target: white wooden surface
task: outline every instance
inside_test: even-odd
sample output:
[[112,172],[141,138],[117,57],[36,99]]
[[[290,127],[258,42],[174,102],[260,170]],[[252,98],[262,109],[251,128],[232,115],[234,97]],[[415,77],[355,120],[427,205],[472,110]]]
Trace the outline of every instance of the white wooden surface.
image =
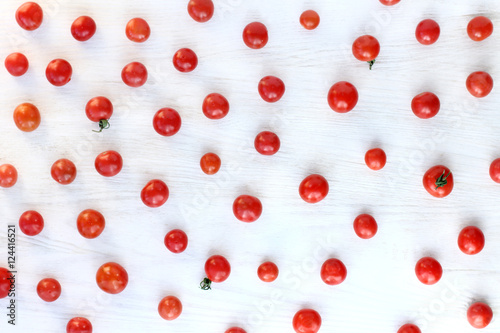
[[[102,1],[38,0],[46,14],[40,30],[25,33],[16,23],[13,14],[22,1],[0,1],[0,59],[15,51],[26,53],[31,65],[27,75],[16,79],[1,69],[0,162],[15,164],[20,176],[14,188],[0,190],[0,267],[7,263],[5,230],[27,209],[37,209],[45,218],[45,229],[36,237],[27,237],[18,231],[18,325],[13,328],[6,324],[6,299],[1,300],[0,332],[64,332],[67,321],[76,315],[90,318],[96,332],[223,332],[233,324],[252,332],[292,332],[291,320],[296,311],[306,306],[316,309],[324,319],[320,332],[396,332],[401,324],[414,321],[425,333],[477,331],[466,322],[466,308],[475,300],[485,300],[494,310],[494,320],[484,332],[499,332],[500,228],[498,224],[500,189],[488,176],[489,163],[500,155],[499,87],[495,87],[488,97],[476,100],[465,89],[465,78],[473,71],[484,70],[499,79],[498,51],[499,3],[495,1],[403,1],[395,7],[384,7],[377,0],[336,1],[216,0],[216,15],[206,24],[195,23],[186,12],[187,0]],[[455,188],[450,196],[441,200],[430,197],[420,184],[424,171],[436,164],[446,164],[454,172]],[[106,295],[95,285],[96,268],[108,261],[117,261],[128,270],[129,286],[119,295]],[[329,108],[325,97],[332,83],[343,80],[353,82],[360,94],[359,104],[348,114],[337,114]],[[226,255],[232,266],[231,277],[208,292],[198,289],[206,258],[214,253]],[[115,106],[110,129],[98,135],[92,132],[95,127],[85,116],[84,107],[90,97],[106,95]],[[330,183],[330,194],[318,205],[305,204],[298,195],[298,183],[310,173],[321,173]],[[372,71],[352,56],[349,48],[355,38],[368,32],[381,42],[381,53]],[[246,193],[259,196],[265,209],[259,221],[249,224],[236,221],[231,209],[234,197]],[[76,216],[87,207],[101,211],[106,219],[106,229],[98,239],[86,240],[76,231]],[[164,106],[178,109],[183,121],[180,133],[168,138],[157,135],[152,126],[153,113]],[[468,224],[480,226],[486,235],[486,248],[476,256],[461,254],[455,241],[460,230]],[[444,267],[443,279],[434,286],[424,286],[414,277],[414,263],[424,255],[434,255]],[[43,122],[34,133],[19,132],[11,118],[14,107],[28,101],[39,107]],[[170,189],[170,198],[162,208],[150,209],[140,201],[140,189],[152,178],[164,179]],[[430,120],[417,119],[410,110],[411,98],[424,90],[436,93],[442,102],[439,114]],[[122,173],[110,179],[99,176],[92,165],[98,153],[111,149],[121,152],[124,162]],[[52,87],[45,78],[45,65],[54,58],[66,58],[74,69],[72,82],[61,88]],[[322,262],[332,256],[342,259],[349,270],[346,282],[334,287],[323,284],[318,273]],[[232,106],[226,119],[211,121],[200,112],[203,98],[210,92],[224,93]],[[264,75],[276,75],[286,83],[285,97],[274,105],[263,102],[257,93],[257,83]],[[261,50],[247,49],[240,36],[245,25],[253,21],[263,22],[269,29],[269,43]],[[151,74],[145,87],[131,89],[122,83],[119,72],[130,61],[143,61]],[[75,162],[79,173],[73,184],[63,187],[50,178],[50,165],[63,156]],[[274,157],[260,156],[253,147],[254,136],[262,130],[276,131],[282,142],[281,150]],[[466,35],[467,21],[480,14],[490,17],[496,29],[491,37],[477,44]],[[79,15],[93,16],[98,26],[97,34],[85,44],[74,41],[68,28]],[[124,36],[125,23],[134,16],[147,19],[153,32],[147,42],[138,46]],[[419,20],[433,18],[442,26],[437,44],[422,47],[413,36]],[[373,214],[379,225],[378,235],[370,240],[358,239],[352,229],[353,218],[364,211]],[[176,49],[191,47],[199,56],[199,65],[193,73],[180,74],[170,62]],[[159,300],[170,293],[182,299],[184,313],[174,322],[163,321],[156,312]],[[190,238],[187,250],[178,256],[167,251],[163,244],[164,234],[174,228],[183,228]],[[62,283],[62,297],[54,303],[44,303],[35,292],[37,282],[51,276]],[[364,166],[364,152],[378,145],[389,155],[386,167],[377,173]],[[220,155],[223,165],[218,175],[206,176],[199,168],[199,158],[210,150]],[[257,266],[267,259],[277,263],[281,274],[276,282],[266,285],[256,277]],[[316,9],[322,21],[314,32],[300,27],[299,16],[305,9]]]

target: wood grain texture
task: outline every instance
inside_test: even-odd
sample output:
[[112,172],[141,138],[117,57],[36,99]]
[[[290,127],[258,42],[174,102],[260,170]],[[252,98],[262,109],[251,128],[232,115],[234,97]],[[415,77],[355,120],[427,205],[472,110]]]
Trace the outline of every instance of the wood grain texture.
[[[15,223],[23,211],[34,208],[44,216],[46,226],[39,236],[27,237],[18,230],[18,325],[12,329],[5,318],[7,299],[1,299],[0,332],[63,332],[70,317],[84,316],[90,319],[96,332],[222,332],[236,324],[251,333],[292,332],[291,317],[302,307],[314,307],[323,317],[321,332],[395,332],[404,322],[416,322],[424,332],[476,332],[466,321],[466,308],[475,300],[488,301],[496,316],[500,311],[500,297],[498,292],[500,240],[499,213],[500,187],[488,177],[489,164],[500,155],[499,88],[483,99],[475,99],[465,89],[465,79],[472,71],[485,70],[496,80],[500,77],[498,31],[481,43],[471,41],[465,32],[468,21],[476,15],[488,15],[495,27],[500,26],[499,1],[403,1],[395,7],[384,7],[376,0],[299,1],[215,0],[215,16],[204,25],[193,21],[186,12],[187,0],[103,1],[39,0],[46,14],[41,28],[33,32],[23,32],[15,22],[14,14],[21,1],[0,1],[0,56],[4,59],[10,52],[24,52],[31,64],[25,76],[16,79],[0,69],[1,94],[0,131],[0,164],[13,163],[19,172],[19,181],[13,188],[0,190],[0,266],[6,266],[6,226]],[[456,184],[451,196],[443,199],[430,198],[421,185],[423,173],[434,164],[446,164],[453,172]],[[129,286],[119,295],[105,295],[94,282],[98,266],[109,261],[119,262],[129,271]],[[325,99],[332,83],[344,80],[354,83],[361,95],[356,109],[346,114],[334,113]],[[224,254],[233,266],[230,278],[206,293],[199,289],[205,261],[211,254]],[[87,100],[98,95],[107,96],[115,106],[110,129],[98,135],[84,113]],[[330,194],[320,204],[308,205],[298,196],[298,184],[310,173],[321,173],[330,183]],[[251,225],[236,221],[231,210],[233,199],[243,193],[258,196],[265,207],[261,218]],[[372,71],[353,57],[350,50],[353,39],[364,34],[373,34],[381,42],[381,53]],[[76,231],[76,216],[87,207],[99,210],[106,217],[106,229],[98,239],[86,240]],[[486,236],[486,248],[477,256],[462,255],[456,244],[459,231],[470,223],[481,227]],[[160,137],[151,126],[154,113],[162,107],[173,107],[182,115],[182,128],[174,137]],[[12,119],[13,108],[24,101],[37,105],[43,118],[40,127],[32,133],[20,133]],[[413,273],[416,261],[424,255],[434,255],[444,267],[443,280],[431,287],[420,284]],[[139,200],[142,187],[153,177],[166,181],[171,194],[165,206],[150,210]],[[410,110],[411,99],[424,90],[438,94],[442,108],[436,117],[426,120],[417,119]],[[65,87],[55,88],[45,80],[45,66],[54,58],[66,58],[73,66],[73,80]],[[109,148],[119,151],[124,161],[123,171],[109,180],[95,172],[94,158]],[[333,255],[347,264],[348,277],[340,286],[326,286],[319,277],[320,264]],[[212,91],[225,95],[232,107],[226,119],[211,121],[200,111],[203,98]],[[270,41],[262,50],[250,50],[240,38],[245,24],[259,20],[268,26]],[[258,96],[257,83],[265,75],[276,75],[286,83],[286,93],[278,103],[267,104]],[[121,68],[131,61],[142,61],[149,70],[149,81],[141,88],[127,88],[120,79]],[[50,165],[62,157],[71,159],[79,169],[75,182],[64,187],[50,179]],[[413,35],[416,25],[424,18],[433,18],[441,25],[441,35],[436,45],[420,46]],[[279,134],[282,149],[274,156],[260,156],[252,146],[256,133],[267,129]],[[93,16],[98,28],[95,36],[85,44],[74,41],[68,28],[79,15]],[[146,18],[152,29],[151,39],[140,45],[129,42],[124,33],[126,22],[133,17]],[[372,240],[359,240],[352,229],[352,220],[363,211],[373,214],[380,228]],[[158,301],[170,293],[182,299],[184,313],[174,322],[162,321],[157,312]],[[174,52],[186,46],[198,53],[199,65],[193,73],[179,74],[171,64]],[[44,277],[58,278],[63,290],[60,300],[45,304],[36,294],[36,284]],[[165,233],[179,227],[189,235],[189,246],[183,254],[173,255],[162,245]],[[387,152],[388,164],[376,173],[364,166],[364,152],[379,145]],[[210,150],[222,158],[222,169],[212,177],[201,173],[198,159]],[[257,279],[257,266],[265,260],[273,260],[280,268],[280,277],[270,285]],[[322,21],[315,31],[307,31],[299,25],[299,15],[306,9],[316,9]],[[484,332],[498,332],[500,323],[495,319]]]

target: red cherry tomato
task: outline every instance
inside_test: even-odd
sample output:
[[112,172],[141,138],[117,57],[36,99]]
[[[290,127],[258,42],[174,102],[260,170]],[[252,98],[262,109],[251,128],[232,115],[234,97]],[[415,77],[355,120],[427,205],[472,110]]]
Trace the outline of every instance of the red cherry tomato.
[[29,210],[24,212],[19,219],[19,227],[21,231],[25,234],[29,236],[34,236],[39,234],[43,230],[44,226],[44,220],[41,214],[33,210]]
[[369,62],[374,61],[379,54],[380,50],[380,45],[377,39],[370,35],[364,35],[357,38],[353,43],[352,48],[352,52],[354,56],[357,60]]
[[479,72],[474,72],[469,75],[466,80],[466,85],[467,89],[471,95],[475,97],[480,98],[487,96],[491,91],[493,87],[493,80],[491,76],[487,73],[482,71],[477,71]]
[[467,311],[467,317],[469,324],[475,328],[480,329],[484,328],[489,325],[492,319],[493,315],[492,309],[487,304],[480,302],[476,302],[469,307]]
[[154,116],[153,121],[153,127],[157,133],[163,136],[171,136],[175,134],[180,130],[182,121],[180,116],[178,112],[171,108],[163,108],[158,110]]
[[37,3],[33,2],[26,2],[19,7],[16,12],[15,15],[16,20],[20,27],[26,30],[31,31],[39,28],[42,23],[43,19],[43,11],[41,7]]
[[438,97],[434,94],[430,92],[424,92],[419,94],[413,98],[411,104],[411,108],[414,114],[418,117],[422,119],[426,119],[434,117],[439,111],[440,107],[440,101]]
[[125,31],[128,39],[134,42],[140,43],[145,42],[149,38],[151,31],[149,24],[145,20],[141,18],[133,18],[127,23]]
[[329,186],[327,180],[322,176],[317,174],[313,174],[306,177],[301,183],[299,187],[299,193],[302,199],[308,203],[317,203],[325,198],[329,191]]
[[233,327],[229,328],[229,329],[224,332],[226,333],[247,333],[244,329],[237,327]]
[[484,248],[485,242],[485,238],[483,232],[478,227],[472,226],[468,226],[463,228],[459,234],[458,239],[458,245],[461,251],[466,254],[471,255],[477,254]]
[[34,105],[30,103],[22,103],[15,108],[13,115],[14,121],[16,125],[21,131],[26,132],[31,132],[38,128],[41,121],[41,117],[38,108]]
[[483,16],[479,16],[474,18],[468,23],[467,28],[467,32],[469,37],[474,41],[481,41],[487,38],[492,34],[493,30],[493,26],[492,21],[488,18]]
[[154,179],[149,181],[141,191],[141,199],[145,205],[152,208],[156,208],[162,206],[167,200],[169,196],[169,190],[166,184],[162,180]]
[[420,22],[417,26],[415,31],[415,35],[418,42],[424,45],[429,45],[433,44],[438,40],[440,33],[440,27],[438,23],[431,19],[427,19]]
[[4,298],[8,296],[11,284],[11,280],[9,280],[12,276],[12,274],[6,268],[0,267],[0,299]]
[[76,177],[77,172],[76,167],[73,162],[67,159],[59,159],[52,165],[51,170],[51,175],[54,180],[63,185],[67,185],[73,182]]
[[180,316],[182,312],[182,303],[177,297],[173,296],[166,296],[159,302],[158,309],[159,314],[163,319],[168,320],[174,320]]
[[213,153],[205,153],[200,160],[200,166],[202,170],[205,174],[210,175],[216,174],[219,170],[221,165],[221,160],[217,154]]
[[376,233],[378,229],[378,226],[375,219],[371,215],[367,214],[361,214],[355,218],[353,225],[355,232],[357,236],[363,239],[368,239],[373,237]]
[[432,285],[436,283],[441,279],[443,271],[441,266],[439,262],[435,259],[431,257],[422,257],[417,263],[415,267],[415,272],[418,280],[424,284],[428,285]]
[[244,28],[242,37],[244,42],[249,48],[254,49],[261,49],[267,44],[268,40],[268,33],[267,29],[265,25],[259,22],[252,22]]
[[330,258],[324,262],[321,268],[320,275],[323,282],[329,285],[337,285],[341,283],[345,280],[347,274],[347,270],[343,262],[338,259]]
[[67,325],[66,330],[67,333],[92,333],[93,328],[91,323],[88,319],[81,317],[75,317],[70,320]]
[[294,316],[292,321],[293,327],[296,333],[317,333],[321,326],[322,320],[320,314],[316,311],[312,309],[300,309]]
[[354,85],[345,81],[341,81],[334,84],[330,89],[328,95],[328,102],[330,107],[335,111],[341,113],[345,113],[351,111],[356,105],[358,101],[358,94],[357,90]]
[[80,16],[72,23],[71,28],[71,33],[74,38],[78,41],[83,42],[88,40],[95,34],[96,30],[96,23],[91,17],[87,16]]
[[258,85],[258,91],[262,99],[267,102],[272,103],[276,102],[281,99],[285,91],[285,87],[284,82],[280,79],[276,77],[272,76],[266,76],[261,79]]
[[383,168],[385,166],[386,162],[386,155],[384,151],[380,148],[369,149],[365,154],[365,162],[368,167],[373,170],[379,170]]
[[95,167],[98,173],[103,176],[107,177],[111,177],[117,175],[121,171],[123,164],[123,160],[120,154],[116,151],[110,150],[111,151],[106,151],[98,155],[95,160]]
[[107,126],[108,122],[107,122],[111,117],[113,113],[113,106],[111,102],[108,98],[102,96],[98,96],[91,99],[87,102],[85,110],[88,119],[94,122],[99,122],[105,119],[106,123],[103,125]]
[[0,165],[0,187],[6,188],[10,188],[16,184],[18,178],[18,174],[16,169],[13,165],[9,164],[2,164],[4,165]]
[[198,61],[197,56],[195,52],[188,48],[182,48],[175,53],[173,57],[173,64],[175,68],[180,72],[184,73],[193,71],[197,67]]
[[229,104],[227,100],[223,95],[216,93],[211,93],[205,97],[202,107],[203,112],[206,117],[210,119],[219,119],[224,118],[228,114],[229,110]]
[[421,330],[416,325],[407,323],[409,324],[405,324],[398,329],[397,333],[421,333]]
[[320,22],[320,17],[316,11],[312,10],[306,10],[301,14],[300,19],[300,23],[305,29],[310,30],[316,29]]
[[103,215],[99,212],[95,210],[91,209],[86,209],[79,214],[77,218],[77,228],[80,234],[85,238],[89,239],[93,239],[99,236],[103,231],[105,227],[105,219]]
[[257,220],[261,215],[263,210],[261,201],[257,198],[253,196],[247,195],[240,195],[234,200],[233,205],[233,212],[235,217],[239,220],[243,222],[253,222]]
[[214,13],[214,5],[212,0],[190,0],[187,7],[188,12],[192,19],[198,22],[202,23],[206,22],[211,19]]
[[102,265],[98,270],[96,274],[96,282],[100,289],[107,293],[113,294],[117,294],[123,291],[126,287],[128,283],[128,275],[126,270],[120,265],[114,262],[109,262]]
[[59,282],[55,279],[51,278],[45,278],[40,281],[37,286],[37,293],[39,297],[43,300],[47,302],[52,302],[56,300],[60,297],[61,293],[61,286]]
[[379,0],[383,5],[390,6],[394,5],[400,2],[400,0]]
[[432,166],[424,175],[423,178],[423,185],[427,192],[433,196],[439,198],[445,197],[451,193],[454,184],[453,175],[450,170],[446,167],[442,165]]
[[67,84],[71,80],[72,74],[72,68],[69,62],[63,59],[55,59],[50,62],[47,66],[46,71],[46,75],[47,79],[52,85],[57,86],[63,86]]
[[18,77],[24,75],[27,71],[29,67],[29,63],[28,60],[24,54],[17,52],[13,53],[12,53],[7,56],[4,63],[7,70],[12,76]]
[[170,231],[166,234],[166,235],[164,239],[164,243],[167,249],[172,252],[175,253],[180,253],[184,251],[187,247],[188,243],[188,238],[185,232],[179,229],[175,229]]
[[268,131],[263,131],[258,134],[255,139],[254,142],[255,149],[262,155],[273,155],[277,153],[280,147],[280,142],[279,138],[275,133]]
[[226,258],[220,255],[214,255],[207,259],[205,266],[205,271],[207,278],[203,280],[201,284],[200,283],[201,288],[205,290],[210,289],[211,282],[219,283],[224,281],[230,276],[231,269],[230,265]]
[[272,262],[268,261],[261,264],[258,268],[257,272],[259,279],[265,282],[272,282],[276,280],[278,276],[279,272],[277,265]]
[[125,66],[122,70],[121,74],[122,80],[125,84],[131,87],[140,87],[146,83],[148,77],[148,73],[146,67],[142,63],[138,62],[131,62]]
[[500,158],[496,158],[491,164],[489,169],[489,173],[492,180],[497,183],[500,183]]

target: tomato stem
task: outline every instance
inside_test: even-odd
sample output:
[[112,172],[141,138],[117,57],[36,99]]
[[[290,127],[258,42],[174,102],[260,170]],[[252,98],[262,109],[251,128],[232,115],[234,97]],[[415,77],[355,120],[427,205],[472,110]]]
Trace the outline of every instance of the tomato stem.
[[200,284],[200,288],[203,290],[209,290],[211,289],[211,285],[212,281],[209,279],[208,278],[204,278],[202,282]]
[[438,177],[435,183],[436,187],[435,189],[436,191],[439,187],[443,187],[447,184],[447,180],[446,180],[451,173],[451,170],[445,177],[445,174],[446,170],[443,170],[443,174]]
[[373,66],[376,60],[377,59],[372,59],[374,60],[368,61],[370,71],[371,69],[372,71],[372,66]]
[[99,121],[99,126],[100,130],[98,131],[94,130],[92,131],[99,133],[103,131],[101,130],[108,129],[110,126],[110,124],[108,120],[104,119],[103,119]]

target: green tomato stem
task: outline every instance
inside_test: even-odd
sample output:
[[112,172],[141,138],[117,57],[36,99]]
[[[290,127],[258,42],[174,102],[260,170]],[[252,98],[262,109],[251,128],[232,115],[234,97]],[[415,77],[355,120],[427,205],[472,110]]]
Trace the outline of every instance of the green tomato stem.
[[103,119],[99,121],[99,126],[100,130],[98,131],[94,130],[92,131],[99,133],[103,131],[101,130],[108,129],[110,126],[110,124],[108,120],[104,119]]
[[202,282],[200,284],[200,288],[203,290],[209,290],[211,289],[211,285],[212,281],[209,279],[208,278],[204,278]]
[[446,180],[451,173],[451,170],[445,177],[445,174],[446,170],[443,170],[443,174],[437,178],[436,182],[435,183],[436,187],[435,190],[436,190],[440,187],[445,187],[443,186],[447,185],[447,180]]

